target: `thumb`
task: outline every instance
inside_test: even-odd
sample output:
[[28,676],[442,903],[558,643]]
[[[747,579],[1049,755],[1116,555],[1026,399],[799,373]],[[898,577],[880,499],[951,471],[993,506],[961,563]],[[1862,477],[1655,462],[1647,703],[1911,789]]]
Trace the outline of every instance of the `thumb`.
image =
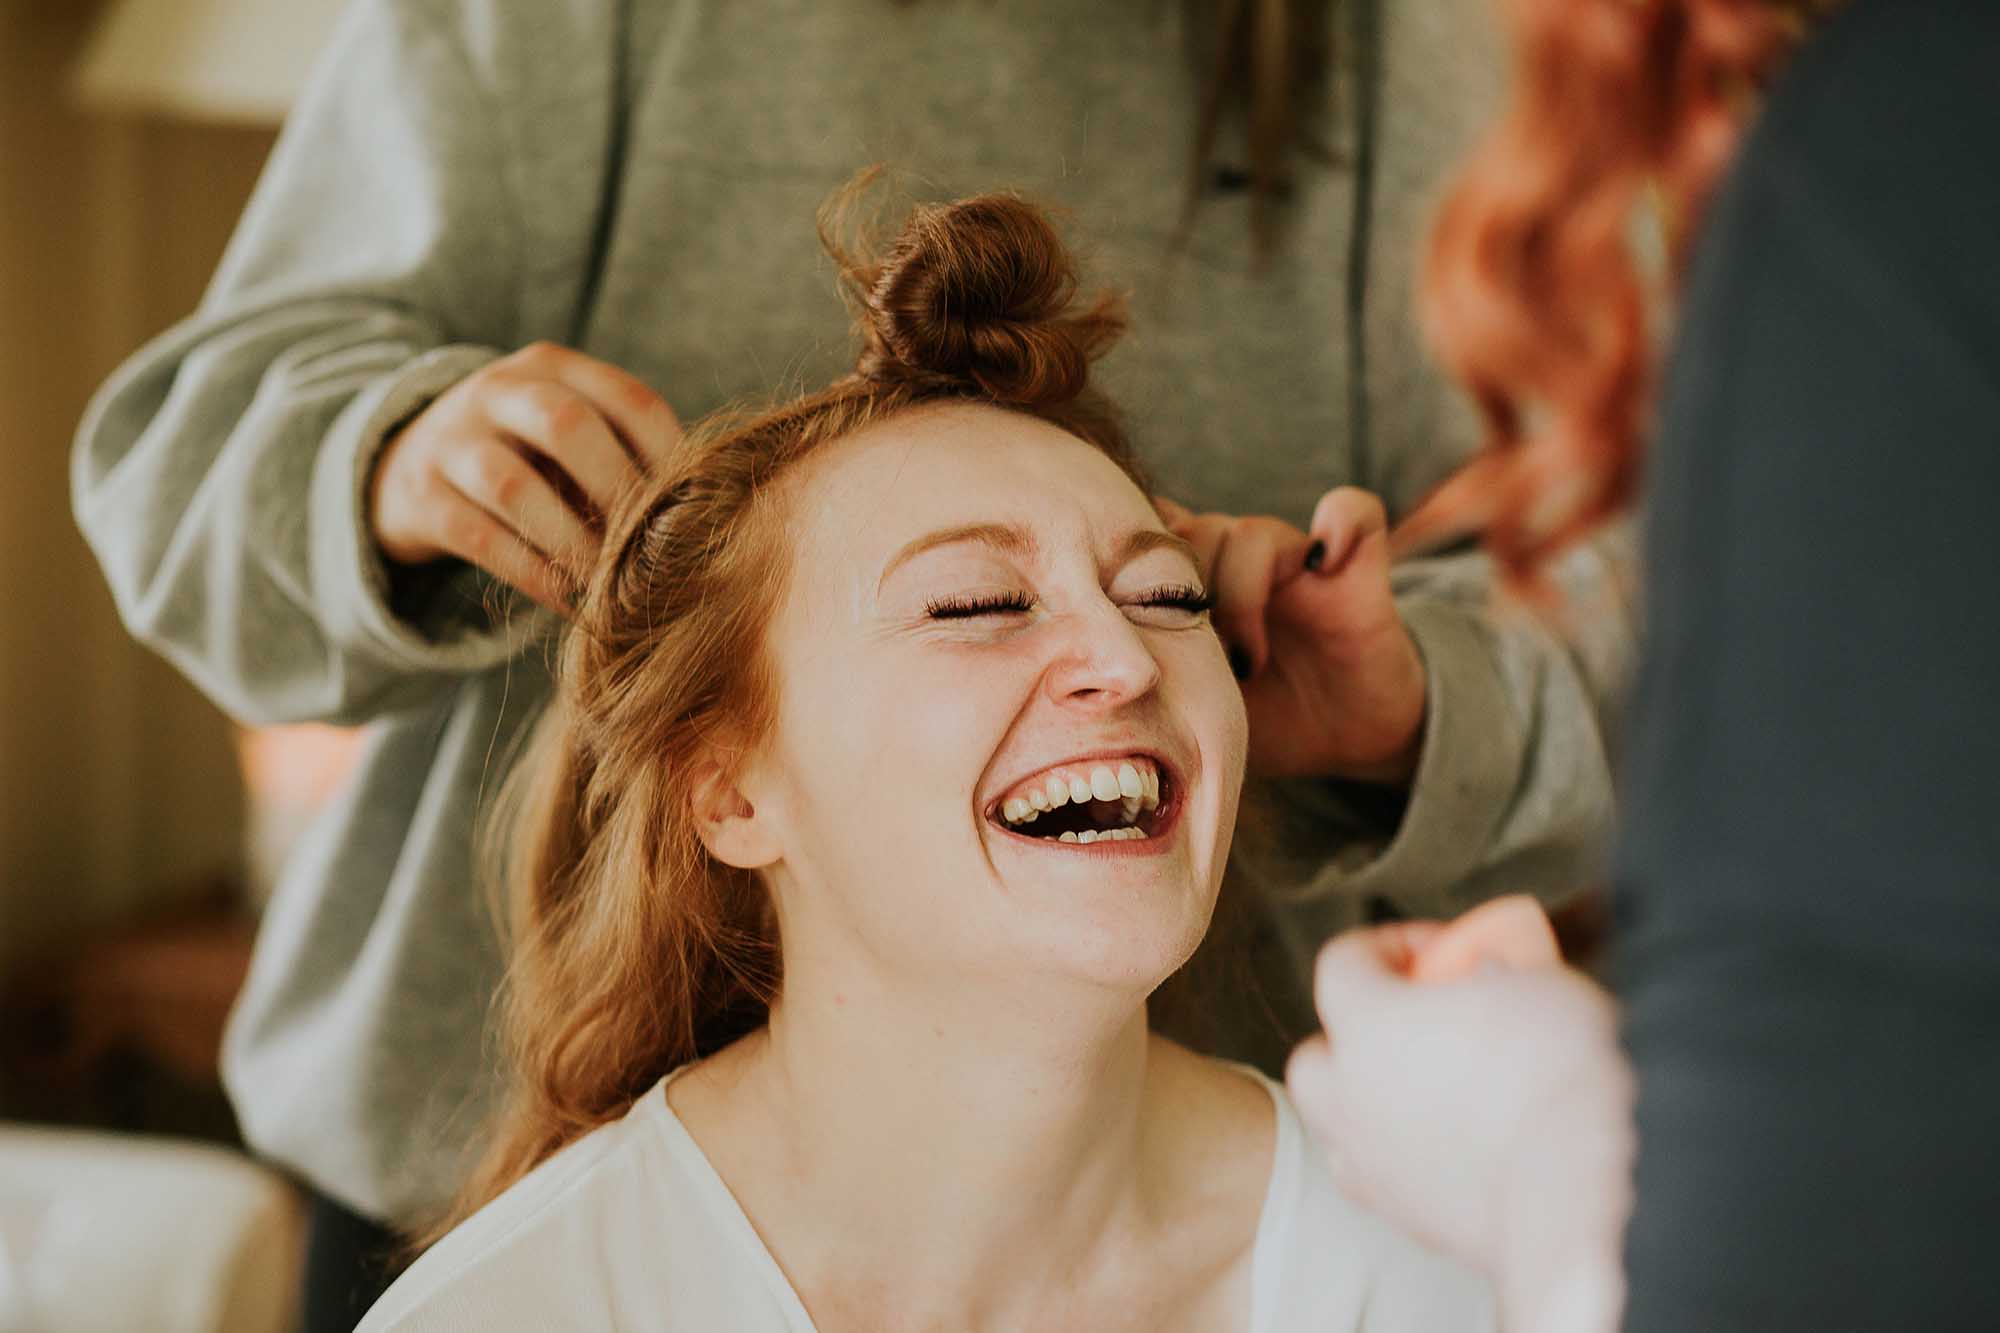
[[1551,921],[1539,902],[1527,894],[1512,894],[1489,901],[1467,912],[1440,930],[1418,953],[1409,970],[1410,979],[1422,982],[1448,981],[1474,973],[1482,962],[1491,961],[1519,971],[1561,965],[1561,954]]
[[1338,574],[1364,549],[1369,538],[1387,532],[1387,512],[1379,496],[1359,487],[1343,486],[1327,492],[1317,504],[1309,524],[1311,534],[1321,545],[1312,567],[1316,573]]
[[1437,921],[1403,922],[1348,931],[1328,942],[1320,951],[1315,967],[1313,996],[1322,1023],[1331,1028],[1342,1012],[1389,987],[1405,982],[1419,955],[1432,943],[1443,928]]
[[1386,514],[1380,497],[1356,487],[1340,487],[1325,494],[1316,507],[1309,525],[1310,544],[1302,553],[1303,559],[1289,562],[1284,591],[1283,612],[1301,627],[1340,638],[1378,626],[1393,610],[1393,593],[1390,585]]

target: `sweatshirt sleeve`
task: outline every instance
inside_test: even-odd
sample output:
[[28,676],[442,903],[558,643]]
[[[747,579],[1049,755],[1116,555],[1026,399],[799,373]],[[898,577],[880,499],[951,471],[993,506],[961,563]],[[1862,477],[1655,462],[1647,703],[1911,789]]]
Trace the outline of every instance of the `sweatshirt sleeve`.
[[223,708],[244,721],[353,720],[416,703],[461,675],[508,659],[544,624],[471,567],[446,563],[392,586],[368,529],[364,495],[381,442],[444,389],[499,354],[514,338],[520,251],[503,126],[449,25],[412,0],[362,0],[348,11],[280,140],[216,276],[196,313],[135,354],[97,393],[80,428],[72,464],[75,511],[132,633],[173,661]]
[[1307,961],[1325,938],[1357,922],[1368,904],[1379,900],[1406,915],[1447,916],[1503,892],[1530,892],[1552,904],[1591,886],[1604,876],[1615,816],[1612,743],[1638,631],[1630,580],[1637,541],[1632,523],[1622,521],[1561,559],[1554,575],[1566,604],[1555,621],[1500,597],[1490,560],[1473,551],[1405,563],[1391,575],[1400,611],[1427,669],[1427,710],[1418,764],[1407,794],[1331,781],[1277,784],[1266,801],[1276,833],[1249,851],[1264,893],[1277,902],[1294,952]]
[[[1423,746],[1408,794],[1346,783],[1294,781],[1262,794],[1273,838],[1249,837],[1243,867],[1279,909],[1278,919],[1299,962],[1309,963],[1319,944],[1381,904],[1408,915],[1447,915],[1502,892],[1526,891],[1553,902],[1602,880],[1614,819],[1612,775],[1618,707],[1634,651],[1633,531],[1615,527],[1570,554],[1553,573],[1568,607],[1555,623],[1506,603],[1485,556],[1469,551],[1402,563],[1391,573],[1399,609],[1426,667],[1428,694]],[[1437,371],[1409,302],[1417,286],[1421,249],[1410,240],[1428,233],[1439,196],[1502,106],[1506,47],[1488,4],[1448,0],[1438,5],[1370,5],[1378,90],[1373,132],[1372,203],[1357,217],[1366,254],[1365,301],[1353,334],[1365,358],[1353,424],[1362,449],[1352,482],[1380,493],[1393,515],[1406,512],[1478,447],[1483,429],[1469,401]]]

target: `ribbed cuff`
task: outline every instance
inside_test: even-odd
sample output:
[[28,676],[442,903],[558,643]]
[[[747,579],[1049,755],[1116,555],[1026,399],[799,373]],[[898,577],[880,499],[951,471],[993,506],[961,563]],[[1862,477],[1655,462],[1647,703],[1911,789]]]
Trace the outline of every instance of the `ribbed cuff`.
[[[1474,611],[1441,602],[1415,601],[1401,607],[1404,622],[1424,662],[1426,675],[1426,728],[1405,808],[1388,841],[1372,846],[1352,843],[1299,885],[1274,890],[1277,898],[1296,902],[1345,900],[1351,917],[1362,900],[1380,897],[1411,915],[1447,914],[1462,906],[1453,890],[1475,870],[1504,818],[1521,768],[1526,730],[1495,661],[1490,629]],[[1289,795],[1293,803],[1332,826],[1353,824],[1352,811],[1333,783],[1299,784]]]

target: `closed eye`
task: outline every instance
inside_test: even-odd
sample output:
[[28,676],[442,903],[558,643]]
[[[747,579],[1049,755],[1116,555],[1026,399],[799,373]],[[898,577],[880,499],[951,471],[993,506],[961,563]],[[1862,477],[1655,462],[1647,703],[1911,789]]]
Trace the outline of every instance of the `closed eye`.
[[[1002,593],[953,595],[930,600],[925,607],[927,617],[933,620],[971,619],[980,617],[1025,614],[1033,610],[1036,601],[1026,592],[1014,591]],[[1214,604],[1214,596],[1193,584],[1174,584],[1151,589],[1130,600],[1126,605],[1130,608],[1176,612],[1197,617],[1209,612]]]
[[967,619],[990,615],[1024,614],[1033,609],[1034,601],[1026,592],[950,596],[931,600],[926,605],[926,615],[933,620]]
[[1173,609],[1197,615],[1210,611],[1214,605],[1214,597],[1202,588],[1191,584],[1177,584],[1151,589],[1134,599],[1130,604],[1143,607]]

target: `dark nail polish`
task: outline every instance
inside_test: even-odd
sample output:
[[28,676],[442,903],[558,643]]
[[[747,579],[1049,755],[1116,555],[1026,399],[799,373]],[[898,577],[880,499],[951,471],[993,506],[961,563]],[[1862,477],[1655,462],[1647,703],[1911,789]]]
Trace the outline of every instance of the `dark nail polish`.
[[1234,676],[1239,680],[1246,680],[1250,674],[1250,660],[1241,649],[1231,648],[1228,653],[1229,662]]
[[1323,540],[1315,540],[1309,547],[1304,559],[1304,567],[1309,571],[1318,571],[1323,564],[1326,556],[1326,546]]

